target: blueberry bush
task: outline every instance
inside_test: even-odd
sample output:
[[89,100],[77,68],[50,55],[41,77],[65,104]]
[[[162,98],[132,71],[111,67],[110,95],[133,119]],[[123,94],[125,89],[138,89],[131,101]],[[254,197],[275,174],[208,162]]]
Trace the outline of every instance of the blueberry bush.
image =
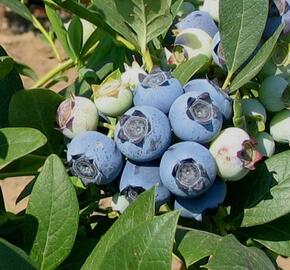
[[[178,260],[184,269],[209,269],[213,270],[234,269],[264,270],[279,269],[276,263],[277,256],[290,256],[290,177],[289,160],[290,92],[289,83],[290,1],[282,0],[93,0],[89,1],[67,0],[42,0],[50,26],[49,30],[32,14],[23,1],[13,0],[0,0],[1,4],[30,22],[50,46],[59,64],[41,79],[27,64],[15,62],[0,46],[0,179],[23,176],[35,177],[18,196],[17,203],[29,196],[29,200],[26,210],[15,214],[6,211],[3,196],[0,188],[0,269],[37,269],[128,270],[171,269],[172,259]],[[56,83],[66,78],[66,71],[72,67],[78,72],[76,80],[57,93],[49,89]],[[24,89],[20,75],[31,77],[35,82],[31,89]],[[64,11],[70,14],[66,22],[60,15]],[[65,54],[64,58],[59,51],[61,46]]]

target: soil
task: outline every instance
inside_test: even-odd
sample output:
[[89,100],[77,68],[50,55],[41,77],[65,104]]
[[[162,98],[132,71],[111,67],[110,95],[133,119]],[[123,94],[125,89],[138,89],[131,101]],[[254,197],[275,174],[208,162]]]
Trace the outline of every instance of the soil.
[[[57,60],[53,57],[53,53],[48,44],[41,39],[38,34],[31,31],[19,34],[11,31],[3,15],[3,10],[0,6],[0,44],[13,59],[29,66],[34,70],[40,78],[53,68],[58,64]],[[17,213],[25,209],[29,198],[27,198],[18,203],[16,203],[17,198],[23,189],[32,179],[32,177],[18,177],[16,178],[8,178],[4,180],[0,180],[0,187],[3,192],[6,210],[10,212]],[[68,73],[69,82],[61,82],[50,88],[57,92],[59,91],[73,81],[76,76],[76,72],[72,68]],[[285,259],[279,256],[278,260],[279,266],[284,270],[290,270],[290,259]],[[26,77],[22,77],[25,88],[28,89],[32,87],[35,82],[31,79]],[[175,257],[173,263],[172,270],[178,270],[185,269]]]

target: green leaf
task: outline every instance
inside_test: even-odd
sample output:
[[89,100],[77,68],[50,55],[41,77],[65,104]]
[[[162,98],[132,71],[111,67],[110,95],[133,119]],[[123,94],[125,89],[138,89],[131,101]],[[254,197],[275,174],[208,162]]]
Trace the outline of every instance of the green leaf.
[[117,0],[109,0],[105,1],[101,0],[94,0],[93,2],[100,14],[103,14],[104,21],[112,28],[136,46],[143,53],[145,52],[148,42],[167,31],[172,22],[172,17],[170,13],[171,0],[161,0],[157,1],[151,0],[124,0],[121,2]]
[[62,21],[54,6],[51,3],[45,2],[45,8],[47,17],[48,17],[51,24],[52,29],[55,33],[57,37],[65,51],[67,55],[71,58],[73,58],[73,54],[69,46],[67,37],[68,35],[67,30],[66,30]]
[[187,83],[192,77],[194,75],[209,63],[209,59],[206,56],[202,55],[198,55],[198,56],[191,59],[181,64],[177,67],[175,69],[172,73],[173,77],[177,78],[183,85]]
[[36,178],[34,177],[23,189],[18,196],[16,200],[16,204],[17,204],[24,199],[30,195],[32,191]]
[[14,64],[14,63],[13,59],[8,56],[0,56],[0,80],[2,79],[8,74],[12,71]]
[[50,90],[46,89],[33,89],[28,91],[26,90],[20,91],[14,95],[10,103],[9,110],[9,122],[11,126],[21,126],[30,127],[38,129],[46,136],[48,141],[46,145],[42,148],[40,152],[45,155],[50,155],[48,154],[55,153],[59,154],[63,152],[62,151],[63,135],[59,131],[55,129],[56,113],[58,105],[63,101],[63,98],[59,95]]
[[60,270],[77,270],[81,269],[82,265],[97,243],[97,239],[89,238],[83,238],[81,239],[77,239],[74,244],[74,246],[69,256],[57,269]]
[[260,270],[276,270],[270,259],[267,257],[265,253],[257,248],[253,247],[248,248],[240,244],[238,240],[232,235],[227,235],[219,242],[216,248],[215,252],[210,259],[206,267],[211,270],[227,270],[231,269]]
[[219,242],[221,241],[222,237],[218,236],[218,235],[203,231],[193,229],[188,231],[180,242],[177,249],[183,258],[185,262],[187,267],[188,267],[200,260],[213,254],[215,251]]
[[171,7],[171,11],[173,18],[175,18],[181,6],[184,1],[185,0],[177,0],[172,2],[175,2],[173,3],[172,3]]
[[257,226],[252,227],[245,230],[246,234],[269,249],[278,254],[289,257],[290,255],[290,230],[289,226],[290,222],[290,216],[289,214],[285,216],[263,225]]
[[43,134],[39,131],[35,129],[29,128],[4,128],[0,130],[0,169],[7,165],[13,161],[30,153],[34,151],[45,144],[47,140]]
[[78,214],[79,210],[77,197],[73,186],[62,162],[56,155],[50,155],[47,159],[42,170],[35,183],[31,194],[26,212],[28,216],[25,228],[26,243],[33,244],[29,253],[31,258],[38,263],[40,269],[55,269],[69,254],[73,246],[78,227]]
[[15,65],[15,67],[18,73],[22,75],[30,78],[35,81],[39,80],[38,79],[38,77],[35,71],[31,68],[25,64],[24,63],[16,62]]
[[104,253],[104,257],[101,264],[97,267],[90,268],[96,270],[103,270],[118,269],[123,270],[132,269],[147,270],[152,269],[167,270],[171,268],[172,252],[175,231],[178,218],[178,212],[171,212],[154,218],[137,226],[130,230],[126,231],[124,235],[112,246]]
[[29,154],[12,162],[4,168],[0,170],[0,179],[3,179],[8,177],[23,176],[35,175],[38,171],[38,170],[43,164],[45,162],[46,156],[42,156],[31,154]]
[[247,177],[238,183],[233,183],[233,192],[231,189],[229,192],[233,198],[231,204],[231,212],[232,222],[236,224],[236,223],[243,227],[248,227],[267,223],[285,215],[290,213],[290,205],[284,202],[290,200],[290,169],[289,171],[290,163],[290,151],[286,151],[275,155],[268,159],[263,163],[259,164],[254,172],[249,174]]
[[96,269],[100,269],[101,266],[105,257],[106,252],[110,250],[123,236],[128,236],[127,233],[142,224],[150,221],[153,219],[155,211],[155,189],[151,189],[146,191],[138,196],[137,200],[133,202],[107,232],[101,239],[98,244],[88,258],[82,268],[82,270]]
[[228,77],[231,77],[236,70],[249,58],[257,46],[262,36],[268,14],[268,0],[221,0],[219,4],[220,23],[221,41],[225,55],[227,68],[228,68]]
[[7,7],[12,10],[12,11],[16,13],[27,20],[33,22],[33,18],[32,15],[27,7],[18,0],[0,0],[0,5],[3,5]]
[[268,39],[262,47],[255,55],[251,60],[234,79],[231,84],[230,87],[231,90],[235,90],[239,88],[248,82],[258,74],[269,58],[275,46],[280,35],[283,30],[284,26],[280,25],[281,26],[277,29],[272,37]]
[[[14,94],[15,93],[20,90],[23,89],[23,85],[20,77],[18,73],[14,67],[4,78],[0,79],[0,97],[1,95],[0,102],[0,128],[3,127],[7,127],[8,125],[8,112],[9,104],[11,99]],[[7,56],[7,55],[4,49],[0,46],[0,56]]]
[[36,270],[37,268],[25,252],[19,248],[11,244],[5,240],[1,238],[0,239],[0,269],[11,270],[19,269],[24,270]]
[[68,36],[67,34],[68,42],[69,46],[74,55],[76,59],[80,59],[79,58],[81,51],[83,39],[83,26],[79,17],[75,16],[71,19],[68,29]]
[[85,19],[90,22],[102,29],[113,37],[117,36],[116,35],[116,34],[112,28],[107,24],[105,22],[103,19],[102,14],[101,14],[95,10],[93,10],[81,4],[76,1],[66,0],[51,0],[54,2],[59,6],[67,10],[81,18]]

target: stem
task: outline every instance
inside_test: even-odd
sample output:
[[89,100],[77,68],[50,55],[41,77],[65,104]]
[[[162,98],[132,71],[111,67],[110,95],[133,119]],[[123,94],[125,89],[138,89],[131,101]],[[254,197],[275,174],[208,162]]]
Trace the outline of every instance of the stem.
[[110,129],[107,135],[107,137],[112,138],[113,138],[115,129]]
[[228,73],[228,74],[224,83],[222,87],[222,89],[227,89],[225,88],[229,85],[232,75],[232,73]]
[[142,57],[143,55],[143,60],[145,64],[146,69],[149,73],[151,71],[153,67],[153,63],[152,58],[150,52],[148,48],[146,48],[144,52],[143,50]]
[[107,123],[101,122],[99,122],[98,126],[101,127],[108,128],[106,129],[111,129],[114,127],[112,125]]
[[48,33],[39,21],[35,16],[32,16],[34,25],[38,30],[42,33],[49,43],[56,57],[59,62],[63,62],[62,61],[61,57],[56,47],[54,42]]
[[114,136],[115,126],[114,124],[105,123],[103,122],[99,122],[98,126],[101,127],[107,128],[109,130],[107,135],[110,139],[111,138]]
[[65,62],[59,65],[55,68],[50,71],[42,78],[35,83],[32,88],[38,88],[45,85],[46,83],[59,73],[70,68],[74,65],[74,60],[72,59],[70,59]]

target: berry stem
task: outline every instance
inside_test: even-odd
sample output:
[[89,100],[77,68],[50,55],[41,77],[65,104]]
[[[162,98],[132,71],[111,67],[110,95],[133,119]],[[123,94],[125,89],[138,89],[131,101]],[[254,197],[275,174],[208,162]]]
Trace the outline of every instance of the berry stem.
[[232,73],[228,73],[228,74],[225,81],[224,82],[224,83],[222,87],[222,89],[226,89],[230,82],[232,75]]
[[152,58],[150,52],[148,48],[146,48],[145,51],[142,52],[143,60],[143,61],[145,64],[146,69],[149,73],[151,71],[153,67],[153,63]]
[[42,78],[35,83],[32,88],[38,88],[43,86],[49,82],[53,77],[62,72],[74,66],[74,60],[72,59],[70,59],[64,62],[65,63],[60,64],[55,68],[50,71]]
[[56,57],[59,62],[62,62],[62,59],[58,51],[54,42],[49,34],[42,25],[36,17],[32,15],[33,24],[43,35],[46,39],[50,45]]

